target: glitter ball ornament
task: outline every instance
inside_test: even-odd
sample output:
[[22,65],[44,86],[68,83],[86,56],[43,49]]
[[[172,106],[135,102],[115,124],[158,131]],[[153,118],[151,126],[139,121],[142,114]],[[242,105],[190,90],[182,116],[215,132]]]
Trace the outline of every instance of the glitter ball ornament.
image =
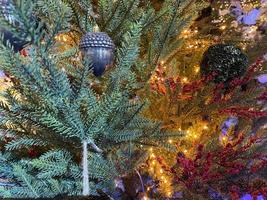
[[80,43],[80,48],[83,54],[83,57],[85,57],[89,59],[92,65],[94,75],[98,77],[102,75],[106,69],[107,68],[113,64],[114,56],[114,52],[115,46],[113,42],[109,36],[105,33],[101,32],[89,32],[82,37]]
[[214,80],[215,83],[227,83],[232,80],[236,78],[241,77],[246,72],[248,65],[248,57],[238,48],[232,45],[228,44],[219,44],[212,46],[204,53],[203,58],[201,62],[201,71],[202,75],[207,75],[212,73],[216,71],[217,75]]
[[[18,27],[20,26],[20,24],[11,13],[13,12],[14,8],[13,1],[11,0],[0,0],[0,13],[2,17],[10,23],[13,24]],[[2,34],[4,39],[4,44],[6,44],[8,40],[9,42],[13,47],[15,52],[17,52],[21,50],[27,42],[23,39],[21,38],[15,37],[13,33],[0,26],[0,34]]]

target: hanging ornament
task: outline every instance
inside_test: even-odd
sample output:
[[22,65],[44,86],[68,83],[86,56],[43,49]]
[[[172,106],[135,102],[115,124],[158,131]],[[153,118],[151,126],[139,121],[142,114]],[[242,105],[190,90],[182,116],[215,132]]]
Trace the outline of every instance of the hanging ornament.
[[80,43],[80,48],[84,57],[88,58],[90,60],[93,70],[94,75],[98,77],[102,75],[106,69],[112,65],[113,64],[114,56],[114,52],[115,46],[112,40],[106,33],[100,32],[89,32],[82,37]]
[[[18,27],[20,26],[20,25],[19,21],[12,15],[12,13],[14,9],[13,1],[11,0],[0,0],[0,13],[3,18],[11,24],[13,24]],[[17,52],[21,50],[27,42],[24,39],[16,37],[13,33],[0,26],[0,34],[2,34],[4,39],[4,44],[8,43],[6,42],[8,41],[13,47],[15,52]]]
[[208,49],[204,54],[201,63],[201,73],[205,76],[213,73],[216,72],[217,76],[213,79],[215,83],[228,83],[232,80],[241,76],[246,72],[248,65],[248,57],[238,48],[232,45],[228,44],[219,44],[209,47]]

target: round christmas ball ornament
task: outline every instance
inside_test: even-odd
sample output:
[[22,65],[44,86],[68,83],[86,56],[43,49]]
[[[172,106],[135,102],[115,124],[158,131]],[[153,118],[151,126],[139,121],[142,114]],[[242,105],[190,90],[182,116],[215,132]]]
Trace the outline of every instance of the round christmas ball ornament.
[[[0,0],[0,13],[2,17],[4,17],[5,20],[12,24],[13,24],[18,27],[20,26],[20,24],[17,19],[16,20],[12,13],[14,9],[13,1],[11,0]],[[13,47],[15,52],[17,52],[21,50],[27,42],[24,39],[16,37],[12,32],[7,30],[3,27],[0,27],[0,34],[3,34],[4,44],[7,44],[7,40]]]
[[113,64],[115,46],[112,40],[106,33],[100,32],[89,32],[82,37],[80,43],[80,48],[82,52],[83,56],[89,59],[92,65],[94,75],[98,77],[102,75],[106,69],[107,68]]
[[230,44],[217,44],[208,48],[208,49],[204,54],[200,65],[201,67],[201,74],[204,75],[208,75],[213,73],[214,71],[217,74],[214,80],[215,83],[229,83],[229,81],[242,76],[246,71],[249,63],[248,58],[240,49]]

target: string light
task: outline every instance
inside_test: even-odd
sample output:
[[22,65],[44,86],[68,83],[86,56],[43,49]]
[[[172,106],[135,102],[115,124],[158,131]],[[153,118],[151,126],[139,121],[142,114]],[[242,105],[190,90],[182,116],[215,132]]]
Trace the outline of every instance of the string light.
[[226,29],[226,25],[222,25],[220,28],[221,30],[225,30]]
[[170,139],[169,142],[171,145],[173,141]]
[[197,65],[197,67],[195,67],[195,73],[197,73],[201,70],[200,69]]
[[204,125],[203,128],[204,130],[208,130],[208,126],[206,125]]
[[181,80],[185,83],[188,82],[188,78],[186,77],[185,77]]

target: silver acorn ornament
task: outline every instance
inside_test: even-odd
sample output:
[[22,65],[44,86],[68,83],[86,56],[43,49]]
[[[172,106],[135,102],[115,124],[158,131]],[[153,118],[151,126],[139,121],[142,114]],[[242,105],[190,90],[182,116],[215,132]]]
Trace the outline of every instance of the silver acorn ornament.
[[93,70],[93,74],[97,77],[101,76],[104,72],[109,66],[112,66],[114,59],[114,54],[115,46],[112,40],[106,33],[102,32],[88,32],[81,38],[80,45],[79,45],[82,52],[83,56],[89,59],[92,65]]

